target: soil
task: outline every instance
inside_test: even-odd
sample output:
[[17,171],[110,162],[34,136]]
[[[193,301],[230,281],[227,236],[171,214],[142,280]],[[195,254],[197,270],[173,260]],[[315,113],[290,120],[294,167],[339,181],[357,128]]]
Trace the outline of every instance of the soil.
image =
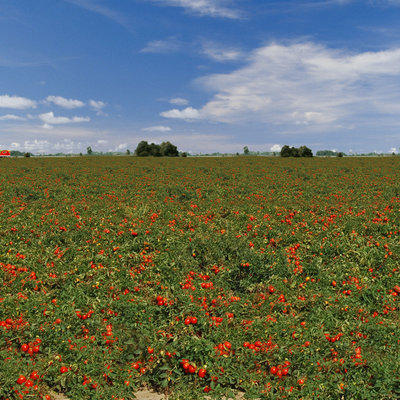
[[[142,389],[135,393],[135,399],[138,400],[168,400],[168,397],[162,394],[157,393],[146,389]],[[50,392],[52,399],[57,400],[68,400],[70,399],[62,394],[61,394],[51,391]],[[237,400],[243,400],[243,396],[244,395],[240,394],[237,396]]]

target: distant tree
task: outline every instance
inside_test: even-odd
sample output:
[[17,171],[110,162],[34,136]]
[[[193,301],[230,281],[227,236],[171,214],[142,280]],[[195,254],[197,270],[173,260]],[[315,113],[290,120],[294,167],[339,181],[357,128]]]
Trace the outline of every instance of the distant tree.
[[288,145],[284,145],[281,149],[280,154],[281,157],[291,157],[292,155],[291,149]]
[[147,141],[141,141],[138,145],[135,151],[135,155],[138,156],[142,157],[145,156],[150,156],[151,150],[150,146]]
[[160,157],[162,155],[161,152],[160,145],[153,143],[152,143],[148,146],[150,146],[150,155],[156,157]]
[[87,153],[88,155],[92,155],[93,153],[91,146],[88,146],[87,149]]
[[162,143],[161,145],[153,143],[150,144],[146,141],[141,141],[138,145],[135,151],[135,156],[152,156],[157,157],[162,156],[175,157],[179,156],[179,152],[176,146],[167,141]]
[[179,153],[177,147],[169,142],[168,140],[167,142],[165,142],[161,143],[160,147],[160,151],[162,156],[174,157],[179,156]]
[[81,153],[78,155],[83,156],[83,154]]
[[338,152],[337,155],[337,157],[343,157],[344,155],[344,153],[342,152]]
[[128,148],[126,151],[126,155],[130,155],[130,151]]
[[337,156],[337,152],[332,150],[318,150],[316,153],[317,156]]
[[306,146],[301,146],[300,148],[292,147],[294,146],[290,147],[288,145],[284,145],[281,150],[280,155],[282,157],[313,157],[313,154],[311,150]]
[[248,146],[244,146],[243,151],[244,155],[249,155],[250,152]]
[[300,157],[299,148],[296,148],[292,146],[290,149],[291,155],[291,157]]
[[179,154],[181,158],[182,157],[187,157],[188,155],[188,153],[187,152],[183,152]]
[[299,156],[302,157],[313,157],[313,155],[312,150],[308,148],[309,147],[303,145],[298,149],[299,151]]
[[24,154],[24,157],[31,157],[31,153],[27,152]]

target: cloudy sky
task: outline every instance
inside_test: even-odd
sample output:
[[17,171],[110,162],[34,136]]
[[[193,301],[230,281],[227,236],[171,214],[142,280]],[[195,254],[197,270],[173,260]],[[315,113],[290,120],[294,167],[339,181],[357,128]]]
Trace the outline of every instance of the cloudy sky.
[[168,140],[177,145],[179,150],[197,153],[218,152],[242,152],[244,145],[255,151],[279,150],[282,145],[306,145],[314,151],[326,149],[357,153],[400,151],[400,0],[4,0],[0,2],[0,148],[38,153],[85,152],[88,145],[95,151],[133,151],[140,140],[159,143]]

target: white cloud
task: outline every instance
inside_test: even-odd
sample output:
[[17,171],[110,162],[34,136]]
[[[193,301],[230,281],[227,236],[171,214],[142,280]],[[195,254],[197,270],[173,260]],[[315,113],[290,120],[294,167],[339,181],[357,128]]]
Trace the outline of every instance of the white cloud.
[[59,96],[48,96],[46,99],[47,102],[56,104],[57,105],[64,108],[68,109],[72,109],[82,107],[86,104],[85,103],[79,100],[71,99],[67,99],[63,97]]
[[7,115],[0,116],[0,120],[2,121],[9,120],[19,121],[24,120],[26,119],[23,117],[22,117],[12,114],[5,114]]
[[47,112],[49,113],[44,113],[39,115],[39,119],[43,121],[45,124],[50,125],[66,124],[70,123],[74,123],[89,122],[91,118],[87,117],[79,117],[75,116],[71,118],[65,117],[56,117],[53,112]]
[[182,110],[174,109],[160,113],[160,115],[166,118],[171,118],[187,120],[194,120],[202,118],[200,112],[192,107],[188,107]]
[[21,146],[21,144],[17,142],[13,142],[10,144],[10,148],[16,150],[20,148]]
[[125,15],[114,10],[101,5],[93,1],[89,0],[63,0],[88,10],[99,14],[121,25],[130,30],[130,25],[126,16]]
[[190,102],[186,99],[182,98],[173,98],[169,100],[170,105],[171,104],[183,106],[188,104]]
[[22,97],[5,95],[0,95],[0,108],[20,109],[35,108],[36,108],[36,102],[30,99]]
[[208,41],[203,43],[201,52],[208,57],[218,62],[231,61],[237,60],[243,57],[243,53],[239,50],[235,48],[230,48],[226,46],[218,44],[213,42]]
[[270,151],[275,152],[280,152],[282,148],[282,146],[278,144],[274,144],[274,145],[270,147]]
[[106,140],[99,139],[101,140],[97,140],[97,144],[101,145],[106,144],[109,142]]
[[202,16],[221,17],[225,18],[236,19],[241,18],[241,12],[233,8],[228,7],[223,5],[231,2],[224,0],[152,0],[160,4],[165,5],[180,7],[184,8],[186,11]]
[[189,107],[182,110],[174,109],[160,113],[163,117],[187,120],[204,120],[231,123],[244,122],[270,124],[290,132],[314,128],[316,133],[334,126],[349,129],[371,121],[371,116],[385,118],[390,114],[393,119],[397,117],[400,105],[400,93],[398,89],[400,82],[400,49],[396,48],[383,51],[358,53],[351,53],[308,42],[284,45],[274,43],[254,50],[250,55],[246,65],[230,73],[209,75],[197,80],[199,86],[215,93],[210,100],[200,108],[196,109]]
[[91,107],[96,110],[99,111],[104,108],[106,104],[104,102],[100,101],[96,101],[91,99],[89,102],[90,107]]
[[126,150],[128,145],[127,143],[121,143],[123,144],[118,144],[120,145],[116,146],[115,151],[117,151]]
[[150,41],[140,52],[144,53],[167,54],[178,51],[181,47],[181,43],[175,38],[171,37],[163,40],[158,40]]
[[89,102],[89,106],[94,110],[96,111],[96,115],[102,116],[106,116],[108,115],[101,110],[107,105],[102,101],[96,101],[91,99]]
[[171,131],[171,128],[166,126],[152,126],[150,127],[142,128],[142,131],[153,132],[166,132]]

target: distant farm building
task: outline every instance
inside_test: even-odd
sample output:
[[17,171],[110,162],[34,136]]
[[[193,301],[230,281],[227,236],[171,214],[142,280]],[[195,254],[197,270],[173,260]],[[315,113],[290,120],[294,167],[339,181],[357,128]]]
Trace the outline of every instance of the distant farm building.
[[0,153],[0,157],[10,157],[11,155],[9,150],[1,150]]

